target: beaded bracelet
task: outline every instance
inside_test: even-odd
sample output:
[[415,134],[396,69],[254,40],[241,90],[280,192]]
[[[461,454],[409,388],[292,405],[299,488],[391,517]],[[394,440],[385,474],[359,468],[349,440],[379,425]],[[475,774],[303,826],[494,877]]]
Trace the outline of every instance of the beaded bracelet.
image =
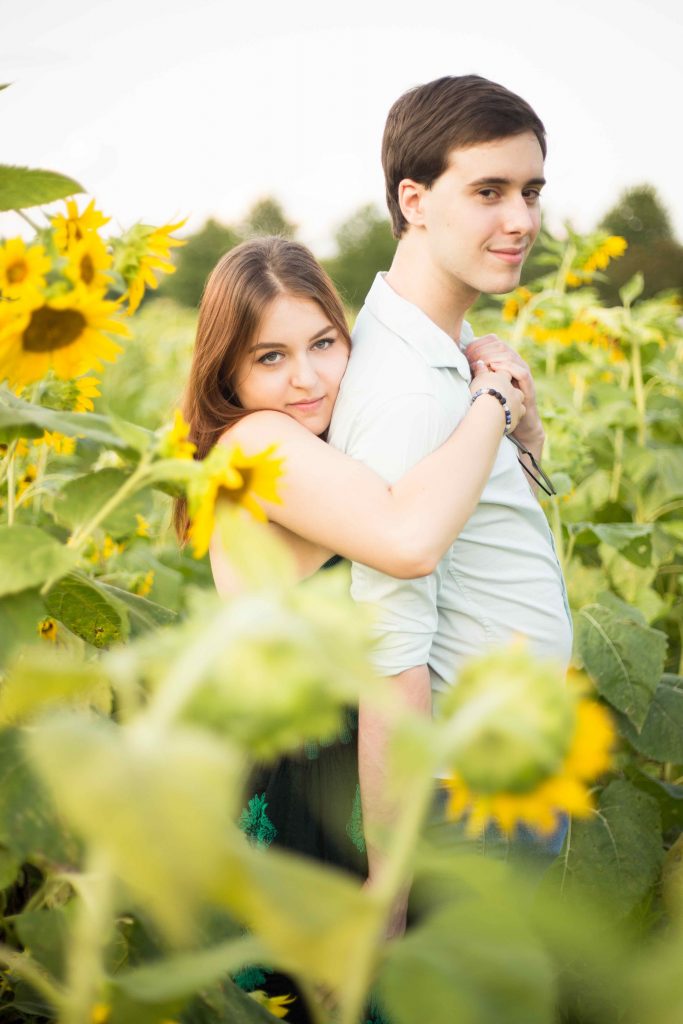
[[481,388],[474,393],[471,397],[471,403],[474,403],[475,400],[482,395],[487,394],[491,395],[499,401],[503,408],[505,415],[505,423],[504,436],[509,434],[512,421],[511,413],[505,396],[497,390],[493,388]]

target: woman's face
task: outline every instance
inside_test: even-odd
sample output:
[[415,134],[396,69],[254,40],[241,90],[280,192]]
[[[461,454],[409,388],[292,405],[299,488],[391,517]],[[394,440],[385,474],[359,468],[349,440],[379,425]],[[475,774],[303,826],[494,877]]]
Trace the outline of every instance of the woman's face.
[[251,411],[268,409],[285,412],[317,435],[322,434],[329,425],[339,388],[349,357],[348,345],[320,306],[314,300],[284,294],[277,297],[268,308],[256,336],[237,369],[234,390],[243,408]]

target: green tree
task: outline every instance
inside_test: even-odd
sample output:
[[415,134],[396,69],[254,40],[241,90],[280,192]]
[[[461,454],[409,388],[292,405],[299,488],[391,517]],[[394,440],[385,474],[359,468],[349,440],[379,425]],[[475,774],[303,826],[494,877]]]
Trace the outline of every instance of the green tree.
[[239,230],[244,239],[248,238],[269,235],[277,235],[287,238],[294,238],[298,226],[288,220],[280,203],[272,197],[264,197],[253,204]]
[[599,225],[600,229],[608,231],[611,235],[620,235],[628,241],[629,245],[647,245],[660,241],[674,241],[674,235],[670,216],[653,186],[648,184],[642,184],[625,190],[616,203],[605,215]]
[[159,294],[172,298],[182,305],[196,308],[199,303],[207,277],[222,255],[230,250],[243,239],[234,227],[222,224],[210,218],[199,231],[188,239],[187,245],[177,251],[177,272],[167,279],[159,290]]
[[683,289],[683,248],[675,238],[670,216],[653,185],[643,184],[625,190],[598,226],[611,234],[623,236],[629,244],[624,256],[612,262],[605,273],[605,279],[597,284],[602,301],[609,304],[619,304],[619,289],[638,271],[643,273],[645,283],[640,299],[648,299],[662,291]]
[[336,232],[337,253],[334,257],[324,262],[325,267],[347,304],[354,309],[360,308],[377,272],[390,266],[397,244],[392,235],[389,219],[383,216],[374,204],[368,204],[356,211]]

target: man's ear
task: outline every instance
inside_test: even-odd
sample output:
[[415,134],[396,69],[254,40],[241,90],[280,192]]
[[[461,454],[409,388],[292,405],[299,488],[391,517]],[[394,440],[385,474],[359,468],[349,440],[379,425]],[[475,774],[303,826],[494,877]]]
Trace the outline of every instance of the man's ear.
[[409,225],[420,226],[424,223],[423,198],[426,191],[426,186],[411,179],[402,179],[398,186],[398,202],[404,218]]

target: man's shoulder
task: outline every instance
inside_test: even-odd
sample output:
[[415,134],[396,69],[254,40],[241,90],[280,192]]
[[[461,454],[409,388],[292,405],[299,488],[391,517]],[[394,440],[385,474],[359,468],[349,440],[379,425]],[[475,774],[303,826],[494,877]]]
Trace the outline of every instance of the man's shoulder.
[[401,394],[408,390],[433,392],[433,378],[429,367],[418,351],[402,337],[378,319],[366,305],[359,314],[352,333],[352,348],[348,366],[343,379],[340,395],[348,398],[355,392],[389,397],[394,394]]

